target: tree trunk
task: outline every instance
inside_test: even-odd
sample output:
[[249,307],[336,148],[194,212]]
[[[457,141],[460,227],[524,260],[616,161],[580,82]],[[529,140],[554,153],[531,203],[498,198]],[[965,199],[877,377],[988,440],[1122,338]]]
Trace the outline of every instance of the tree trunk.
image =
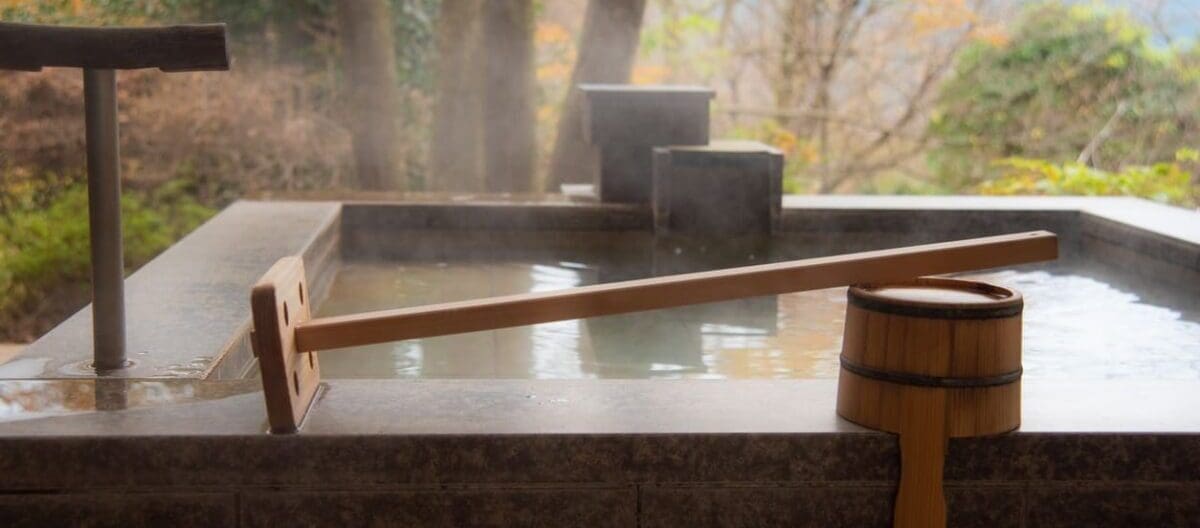
[[546,189],[555,193],[563,182],[590,183],[595,181],[598,165],[598,154],[595,148],[585,142],[582,130],[582,94],[576,87],[582,83],[619,83],[628,82],[635,57],[645,8],[645,0],[590,0],[586,11],[583,31],[580,41],[578,58],[571,77],[569,90],[563,105],[563,111],[558,124],[556,138],[549,168]]
[[438,57],[437,87],[431,150],[431,187],[441,190],[477,192],[483,190],[482,167],[482,79],[475,51],[479,49],[479,19],[482,4],[477,0],[442,0],[437,25],[436,41]]
[[399,140],[397,117],[399,95],[393,43],[392,20],[387,0],[338,0],[336,4],[339,37],[344,68],[349,121],[348,126],[351,132],[357,173],[358,187],[365,190],[396,189],[400,183],[398,158],[396,150]]
[[483,51],[486,56],[484,71],[483,133],[485,174],[487,190],[493,192],[527,192],[532,189],[534,176],[535,130],[533,44],[534,13],[532,0],[485,1],[483,9]]
[[[807,71],[808,51],[813,33],[809,24],[816,15],[810,3],[794,2],[788,6],[780,32],[778,63],[775,68],[775,76],[770,82],[776,109],[785,112],[793,111],[798,105],[804,83],[809,75]],[[781,128],[791,128],[791,115],[784,113],[775,118]]]

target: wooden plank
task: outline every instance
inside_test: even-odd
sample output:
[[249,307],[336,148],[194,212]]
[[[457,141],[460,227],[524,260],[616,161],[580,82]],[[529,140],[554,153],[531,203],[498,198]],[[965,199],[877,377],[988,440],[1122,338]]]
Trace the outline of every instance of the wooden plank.
[[295,349],[295,326],[309,319],[310,312],[302,260],[296,256],[279,260],[255,285],[251,294],[252,314],[254,326],[251,342],[259,363],[270,428],[273,433],[290,433],[298,430],[318,390],[320,379],[319,366],[315,353],[300,353]]
[[665,308],[855,284],[905,280],[920,276],[977,270],[1055,259],[1057,255],[1057,236],[1044,230],[1022,233],[737,268],[589,286],[551,292],[524,294],[317,319],[296,326],[296,342],[299,351],[315,351],[401,340]]
[[154,68],[169,72],[217,70],[228,70],[230,61],[226,44],[226,29],[224,24],[181,25],[161,27],[67,27],[0,22],[0,69],[38,71],[45,67],[76,67],[94,69],[131,69]]

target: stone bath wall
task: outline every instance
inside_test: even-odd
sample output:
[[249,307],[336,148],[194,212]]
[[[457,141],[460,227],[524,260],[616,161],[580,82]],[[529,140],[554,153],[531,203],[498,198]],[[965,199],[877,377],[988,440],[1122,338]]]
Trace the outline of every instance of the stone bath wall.
[[[180,382],[160,390],[180,394],[182,400],[120,410],[55,415],[0,424],[0,526],[108,525],[113,526],[338,526],[370,525],[431,526],[782,526],[888,527],[899,467],[896,437],[858,427],[833,415],[836,380],[674,381],[611,380],[546,382],[510,380],[435,381],[330,380],[299,435],[265,435],[265,414],[255,380],[234,382]],[[1196,415],[1171,411],[1200,399],[1200,390],[1193,382],[1072,384],[1029,381],[1022,433],[951,441],[945,470],[950,527],[1194,526],[1200,515],[1200,424]],[[1107,426],[1119,432],[1087,433]]]
[[[128,281],[138,319],[162,322],[146,332],[146,343],[172,364],[209,354],[202,364],[175,379],[153,380],[149,361],[128,380],[100,380],[62,372],[60,365],[86,359],[90,315],[84,312],[25,358],[47,362],[44,378],[0,380],[0,402],[20,402],[0,416],[0,526],[343,526],[368,524],[430,526],[888,526],[898,468],[895,438],[841,421],[833,414],[834,380],[662,382],[626,380],[418,382],[330,380],[300,436],[267,436],[259,380],[217,381],[223,370],[242,372],[242,364],[218,362],[222,351],[237,350],[248,320],[247,287],[278,257],[299,252],[334,269],[340,253],[355,255],[370,250],[387,257],[455,251],[460,237],[476,236],[481,253],[518,250],[528,240],[653,256],[652,244],[625,247],[605,233],[647,232],[652,224],[648,209],[627,206],[533,205],[270,204],[242,202],[163,255]],[[1200,385],[1192,382],[1027,381],[1022,432],[1000,437],[951,441],[946,471],[950,526],[1198,526],[1200,516]],[[1060,234],[1067,257],[1090,259],[1155,281],[1172,294],[1200,292],[1200,226],[1193,213],[1134,200],[845,197],[786,197],[780,251],[803,256],[806,241],[836,231],[849,251],[904,234],[919,242],[1048,227]],[[197,299],[213,308],[200,323],[180,305]],[[284,237],[255,227],[286,219],[293,228]],[[379,232],[428,233],[383,246]]]
[[[0,506],[0,525],[9,526],[103,525],[108,526],[347,526],[368,525],[427,526],[595,526],[599,527],[756,526],[889,527],[896,469],[894,440],[874,434],[832,436],[745,435],[706,438],[634,437],[385,438],[258,438],[160,439],[126,442],[85,439],[25,445],[2,441],[4,451],[78,471],[69,477],[13,472],[29,465],[6,463]],[[947,470],[949,526],[962,527],[1193,526],[1200,517],[1200,484],[1194,471],[1200,462],[1200,437],[1134,438],[1084,434],[1070,442],[1034,436],[952,442]],[[1001,449],[1012,464],[973,464],[969,459],[993,459]],[[296,465],[291,457],[313,457]]]

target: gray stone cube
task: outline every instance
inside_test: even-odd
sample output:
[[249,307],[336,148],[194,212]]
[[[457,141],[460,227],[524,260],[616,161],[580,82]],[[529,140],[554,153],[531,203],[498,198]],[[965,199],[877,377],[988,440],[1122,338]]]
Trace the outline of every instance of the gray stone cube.
[[602,148],[611,144],[653,146],[707,144],[709,137],[709,105],[716,92],[705,87],[668,85],[647,86],[612,84],[581,84],[579,88],[584,94],[583,126],[586,141]]
[[657,233],[738,234],[772,233],[778,228],[782,209],[782,181],[783,155],[779,150],[759,142],[732,140],[717,140],[706,146],[672,146],[655,148],[653,162],[653,202],[655,229]]

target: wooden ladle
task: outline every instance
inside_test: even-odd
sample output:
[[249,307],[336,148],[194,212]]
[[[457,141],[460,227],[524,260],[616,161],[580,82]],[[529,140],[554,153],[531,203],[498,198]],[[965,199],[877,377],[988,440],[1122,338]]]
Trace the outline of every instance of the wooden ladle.
[[271,431],[278,433],[297,432],[313,401],[320,381],[316,352],[345,347],[681,306],[863,283],[883,283],[908,280],[925,275],[977,270],[1055,259],[1057,255],[1057,237],[1048,231],[1030,232],[686,274],[476,300],[313,319],[302,259],[292,256],[281,259],[252,287],[251,302],[254,327],[252,341],[259,362]]

